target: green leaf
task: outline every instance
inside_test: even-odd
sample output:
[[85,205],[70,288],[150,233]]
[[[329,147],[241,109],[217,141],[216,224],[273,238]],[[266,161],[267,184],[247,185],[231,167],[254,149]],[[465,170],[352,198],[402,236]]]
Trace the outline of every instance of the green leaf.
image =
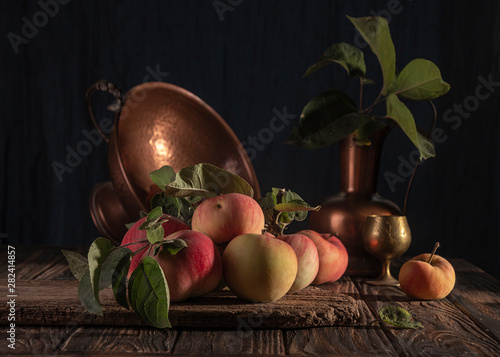
[[317,96],[307,103],[303,110],[298,126],[293,128],[291,133],[286,142],[307,149],[316,149],[330,145],[340,140],[354,131],[360,125],[369,118],[368,116],[356,113],[357,108],[355,104],[346,94],[339,90],[333,89]]
[[313,207],[301,200],[293,200],[293,201],[286,203],[282,203],[278,204],[273,208],[276,210],[281,212],[308,211],[318,211],[322,207],[320,206]]
[[125,225],[127,229],[128,230],[134,226],[136,222],[132,222],[125,224]]
[[187,243],[182,239],[167,239],[157,245],[154,252],[154,255],[157,255],[159,253],[160,249],[166,250],[169,254],[174,255],[176,254],[184,248],[187,247]]
[[165,193],[167,196],[182,197],[192,196],[213,197],[219,194],[228,193],[241,193],[253,197],[254,193],[253,189],[249,183],[239,176],[229,171],[220,168],[214,165],[206,163],[201,163],[181,169],[176,175],[175,180],[166,186]]
[[265,194],[267,195],[261,197],[257,201],[261,208],[264,214],[265,220],[268,223],[272,221],[274,213],[275,212],[274,207],[276,206],[277,202],[276,194],[272,192],[269,192]]
[[164,230],[162,226],[163,223],[169,219],[164,216],[162,208],[158,206],[153,209],[147,214],[146,219],[139,227],[140,230],[146,230],[147,238],[150,244],[154,244],[162,240],[164,236]]
[[147,237],[148,241],[152,244],[155,244],[160,242],[163,240],[165,232],[163,226],[160,224],[155,227],[149,228],[147,230]]
[[175,172],[171,166],[165,165],[159,169],[151,172],[150,176],[152,180],[157,186],[163,190],[164,190],[165,186],[170,183],[175,179]]
[[99,285],[99,289],[102,290],[108,287],[112,284],[112,279],[116,272],[117,267],[123,258],[130,260],[132,255],[132,251],[127,247],[123,247],[112,251],[107,257],[104,261],[101,268]]
[[378,313],[381,319],[385,322],[397,327],[403,328],[416,329],[423,328],[420,322],[416,322],[408,311],[398,306],[393,305],[389,305],[380,309]]
[[390,94],[387,98],[387,115],[399,125],[408,137],[419,150],[420,152],[420,159],[427,159],[435,156],[434,145],[427,139],[418,133],[413,116],[408,108],[399,99],[396,94]]
[[149,228],[153,227],[158,224],[159,220],[162,218],[163,214],[162,208],[160,207],[156,207],[150,211],[147,215],[147,219],[143,222],[139,228],[141,230],[146,230]]
[[112,243],[108,239],[100,237],[95,240],[91,245],[88,252],[88,257],[90,280],[95,299],[99,303],[100,278],[102,265],[114,247]]
[[62,250],[62,252],[69,264],[71,272],[76,279],[80,281],[85,273],[88,269],[88,261],[84,256],[79,253],[71,251],[66,250]]
[[384,83],[383,82],[382,94],[386,95],[392,86],[396,76],[396,58],[394,45],[391,36],[388,23],[384,17],[367,17],[355,18],[347,16],[370,47],[371,51],[376,55],[381,66]]
[[130,278],[128,288],[130,304],[135,312],[139,314],[143,319],[152,325],[159,328],[171,327],[168,315],[170,300],[167,282],[163,272],[156,260],[146,255],[141,263],[132,274]]
[[79,299],[83,306],[90,312],[98,315],[103,316],[103,311],[98,299],[96,299],[93,289],[93,286],[91,280],[90,270],[88,268],[81,279],[79,283],[78,289],[78,293]]
[[[349,113],[342,116],[336,120],[329,123],[326,126],[315,132],[310,133],[307,135],[298,134],[300,135],[299,139],[291,143],[306,149],[315,149],[328,146],[341,140],[355,131],[366,123],[370,119],[370,115],[357,113]],[[293,140],[294,131],[293,130],[290,136]]]
[[367,121],[357,128],[355,132],[354,139],[357,145],[371,145],[370,137],[371,137],[373,133],[384,128],[387,125],[378,119],[373,117]]
[[449,91],[450,85],[443,80],[439,68],[432,62],[425,59],[414,59],[403,68],[397,79],[395,87],[395,93],[403,97],[413,100],[430,100],[440,96]]
[[316,211],[320,209],[320,206],[314,207],[310,206],[307,202],[304,201],[300,195],[287,189],[284,193],[280,202],[276,205],[274,209],[279,212],[281,212],[280,217],[280,222],[288,224],[295,220],[296,221],[302,221],[306,219],[308,212],[313,210]]
[[131,257],[125,254],[117,264],[114,272],[112,276],[112,288],[115,299],[119,304],[129,310],[127,299],[127,279],[130,267],[131,261]]
[[277,201],[276,194],[272,192],[267,192],[266,195],[258,199],[258,202],[260,206],[263,211],[264,212],[268,211],[273,210],[277,203]]
[[[164,192],[156,194],[152,197],[151,202],[151,208],[161,207],[164,214],[166,214],[177,218],[189,224],[191,220],[194,210],[193,204],[197,201],[195,197],[191,198],[166,196]],[[196,197],[199,201],[200,197]]]
[[317,70],[332,63],[337,63],[347,70],[350,77],[364,77],[366,70],[366,66],[364,60],[364,55],[362,51],[356,47],[347,43],[338,43],[329,47],[315,64],[309,67],[303,77],[309,76]]

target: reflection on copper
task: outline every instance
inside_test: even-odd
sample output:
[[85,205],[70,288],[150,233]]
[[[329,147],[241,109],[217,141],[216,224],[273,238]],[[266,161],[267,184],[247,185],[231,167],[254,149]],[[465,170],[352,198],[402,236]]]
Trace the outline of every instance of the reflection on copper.
[[[204,162],[210,163],[235,173],[247,180],[254,189],[256,198],[260,197],[260,190],[255,172],[245,150],[241,150],[242,145],[227,123],[208,105],[195,95],[182,88],[168,83],[156,82],[147,82],[134,87],[124,96],[125,100],[119,98],[115,86],[106,81],[100,81],[89,88],[86,99],[91,118],[96,124],[92,111],[91,97],[95,91],[112,91],[119,103],[123,103],[120,111],[115,114],[114,129],[109,138],[108,160],[112,185],[122,207],[129,217],[137,219],[141,210],[148,211],[150,207],[146,201],[153,183],[148,173],[168,164],[176,171],[188,166]],[[117,212],[109,212],[105,214],[110,220]],[[96,196],[93,200],[98,200],[100,196]]]

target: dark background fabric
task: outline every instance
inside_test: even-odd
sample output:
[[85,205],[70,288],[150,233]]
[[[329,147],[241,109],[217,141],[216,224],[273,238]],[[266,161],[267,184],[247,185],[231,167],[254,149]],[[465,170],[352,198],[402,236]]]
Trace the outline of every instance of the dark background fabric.
[[[306,201],[316,205],[339,189],[338,145],[314,151],[308,151],[283,144],[305,105],[315,95],[334,87],[343,89],[357,101],[359,85],[338,66],[329,66],[309,78],[300,77],[329,45],[342,41],[362,46],[362,42],[346,16],[384,15],[388,18],[400,69],[413,58],[427,58],[438,65],[444,79],[451,84],[450,92],[435,101],[442,136],[436,146],[437,156],[425,162],[417,173],[407,211],[413,239],[408,255],[430,252],[436,240],[442,245],[438,253],[446,257],[465,258],[500,278],[499,171],[498,111],[500,96],[500,6],[498,1],[321,1],[317,0],[269,1],[228,0],[202,1],[79,1],[73,0],[1,1],[0,5],[1,21],[0,61],[1,119],[0,144],[0,231],[2,242],[17,245],[47,245],[88,246],[99,234],[92,222],[88,206],[89,195],[93,185],[109,179],[106,143],[94,144],[90,153],[59,181],[53,167],[54,162],[65,164],[68,148],[75,150],[92,126],[87,115],[84,98],[87,88],[99,79],[106,79],[118,85],[124,92],[143,82],[150,72],[156,70],[162,73],[160,80],[178,85],[194,93],[215,109],[227,122],[242,142],[268,128],[276,110],[295,115],[295,119],[260,149],[252,161],[264,193],[273,187],[285,187],[301,194]],[[395,130],[386,138],[379,175],[378,192],[402,206],[408,181],[402,162],[409,159],[414,148],[400,130]],[[424,129],[431,125],[432,113],[427,105],[420,103],[410,106],[417,121]],[[369,77],[380,83],[380,70],[368,48],[364,48]],[[385,177],[390,173],[400,176],[402,182],[390,184]],[[11,44],[12,34],[23,37],[22,43]],[[101,117],[112,115],[103,110],[97,114]],[[365,90],[375,95],[377,86]]]

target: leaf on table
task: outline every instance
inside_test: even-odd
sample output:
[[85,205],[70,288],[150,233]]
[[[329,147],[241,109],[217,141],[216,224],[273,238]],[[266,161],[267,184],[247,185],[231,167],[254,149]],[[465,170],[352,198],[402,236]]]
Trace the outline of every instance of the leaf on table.
[[168,286],[163,272],[157,261],[151,257],[146,256],[140,265],[135,269],[130,278],[128,286],[129,300],[133,310],[137,313],[146,321],[152,325],[159,328],[172,327],[168,317],[168,313],[170,301]]
[[169,196],[180,197],[198,196],[205,197],[213,197],[219,194],[230,193],[241,193],[253,197],[254,193],[253,189],[249,183],[241,177],[229,171],[208,163],[201,163],[181,169],[176,175],[175,180],[165,187],[165,194]]
[[403,68],[397,79],[394,90],[395,93],[405,98],[413,100],[430,100],[438,97],[449,91],[450,85],[442,79],[439,68],[431,61],[424,59],[414,59]]
[[395,80],[396,74],[396,58],[394,45],[391,36],[387,19],[381,16],[373,17],[364,17],[356,18],[347,16],[370,47],[371,51],[376,55],[381,66],[383,78],[383,82],[382,94],[387,95]]
[[62,252],[69,264],[71,273],[73,274],[76,279],[80,281],[85,273],[88,269],[88,261],[86,257],[79,253],[71,251],[66,250],[62,250]]
[[423,328],[423,326],[418,322],[414,320],[410,313],[406,310],[398,306],[394,305],[390,305],[382,308],[378,311],[379,317],[385,322],[397,327],[403,328],[416,329]]
[[316,63],[309,67],[303,77],[308,76],[315,72],[319,69],[333,63],[337,63],[347,70],[350,77],[364,77],[366,71],[366,67],[364,59],[364,55],[362,51],[356,47],[347,43],[339,43],[328,47]]

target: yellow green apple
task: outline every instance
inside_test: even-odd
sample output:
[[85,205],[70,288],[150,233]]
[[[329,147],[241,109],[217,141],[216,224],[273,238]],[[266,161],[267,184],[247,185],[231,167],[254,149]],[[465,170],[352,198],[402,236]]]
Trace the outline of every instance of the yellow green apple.
[[278,300],[290,290],[296,278],[298,264],[296,255],[292,247],[283,241],[270,236],[259,234],[244,234],[236,237],[230,241],[224,251],[222,259],[224,281],[232,292],[241,299],[256,302],[270,302]]

